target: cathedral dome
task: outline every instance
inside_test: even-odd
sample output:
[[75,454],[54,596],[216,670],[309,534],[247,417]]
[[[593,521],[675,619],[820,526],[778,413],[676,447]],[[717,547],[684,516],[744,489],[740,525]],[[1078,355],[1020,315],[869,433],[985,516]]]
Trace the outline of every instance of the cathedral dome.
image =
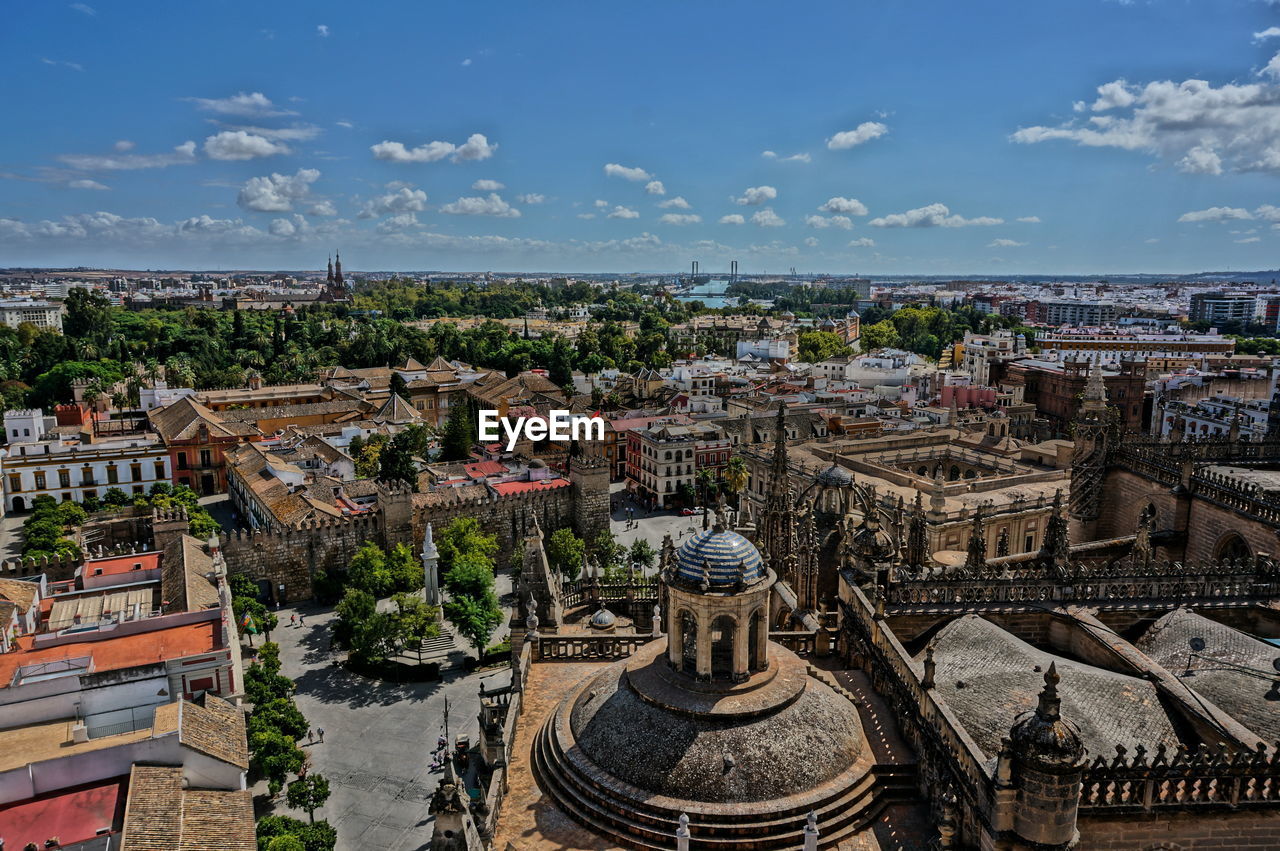
[[828,487],[847,487],[853,483],[853,476],[848,470],[836,464],[833,464],[821,472],[816,478],[817,484]]
[[765,578],[765,572],[760,554],[756,547],[740,534],[718,526],[703,531],[681,545],[676,554],[675,574],[678,579],[692,586],[700,586],[704,579],[704,568],[710,589],[726,589],[736,587],[741,579],[743,584],[750,584]]

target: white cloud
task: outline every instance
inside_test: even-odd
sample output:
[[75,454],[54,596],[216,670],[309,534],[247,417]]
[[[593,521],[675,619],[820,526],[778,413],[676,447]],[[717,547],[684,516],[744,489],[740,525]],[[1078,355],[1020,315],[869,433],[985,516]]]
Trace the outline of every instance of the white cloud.
[[993,248],[1025,247],[1028,243],[1005,238],[997,238],[990,243],[985,247]]
[[48,220],[28,223],[13,219],[0,219],[0,238],[11,239],[63,241],[93,241],[104,245],[131,244],[152,244],[164,240],[216,237],[226,241],[262,241],[267,235],[259,229],[246,225],[240,220],[218,220],[205,215],[167,225],[151,217],[127,218],[105,211],[98,212],[68,215],[56,221]]
[[391,214],[424,211],[428,197],[426,192],[408,185],[394,183],[387,186],[391,191],[386,194],[369,199],[358,213],[358,217],[365,219]]
[[334,123],[338,126],[343,127],[347,129],[354,129],[354,123],[346,120],[340,120]]
[[1253,42],[1258,43],[1273,38],[1280,37],[1280,27],[1273,26],[1264,30],[1253,33]]
[[220,114],[247,117],[264,117],[288,115],[296,115],[297,113],[282,109],[260,92],[247,93],[241,92],[230,97],[217,99],[201,98],[186,98],[185,100],[195,103],[198,108]]
[[516,200],[520,203],[527,205],[537,205],[545,203],[547,198],[544,194],[536,193],[524,193],[516,196]]
[[661,196],[666,194],[666,190],[662,181],[658,180],[651,180],[646,184],[645,189],[648,194],[653,195]]
[[826,145],[829,150],[845,150],[883,136],[888,132],[888,128],[885,124],[878,122],[864,122],[853,130],[838,132],[827,140]]
[[1270,222],[1280,222],[1280,207],[1268,204],[1260,206],[1254,210],[1254,214],[1259,219]]
[[322,24],[317,26],[317,32],[320,37],[324,38],[328,38],[330,34],[330,28],[326,25]]
[[617,204],[609,214],[608,212],[607,218],[614,219],[633,219],[638,218],[640,214],[634,210]]
[[596,218],[596,213],[581,213],[577,214],[577,218],[585,220],[590,220]]
[[1149,238],[1145,240],[1144,239],[1144,243],[1149,244],[1156,244],[1162,241],[1158,238]]
[[1256,236],[1239,239],[1233,241],[1238,244],[1243,244],[1256,243],[1261,241],[1261,238]]
[[382,234],[397,233],[420,227],[419,223],[414,212],[403,212],[380,221],[376,227],[377,231]]
[[108,190],[109,187],[97,181],[86,179],[78,179],[70,181],[66,184],[69,188],[87,190]]
[[1018,217],[1016,221],[1023,223],[1034,223],[1036,224],[1041,223],[1041,219],[1037,216],[1030,216]]
[[113,149],[118,152],[127,152],[134,149],[136,145],[133,141],[121,139],[113,144]]
[[307,210],[307,214],[313,216],[333,216],[337,215],[337,211],[331,201],[324,200],[315,203]]
[[258,136],[274,141],[307,141],[315,138],[323,132],[319,126],[307,124],[303,125],[296,124],[288,127],[272,128],[249,125],[239,125],[225,124],[216,120],[213,120],[228,130],[239,131]]
[[857,248],[864,248],[875,247],[875,243],[873,239],[864,237],[862,238],[854,239],[848,243],[848,247]]
[[817,209],[822,212],[847,214],[851,215],[864,216],[868,214],[868,210],[864,204],[856,199],[836,196],[831,198]]
[[815,237],[810,236],[804,240],[804,244],[809,247],[815,247],[819,245],[819,240]]
[[310,190],[310,185],[319,178],[320,172],[315,169],[300,169],[292,176],[275,173],[268,176],[250,178],[240,191],[237,198],[238,205],[245,209],[262,212],[284,212],[293,210],[293,203],[305,199]]
[[676,196],[672,198],[659,203],[657,206],[664,209],[677,209],[686,210],[691,209],[691,205],[681,196]]
[[609,206],[608,202],[602,199],[596,199],[593,203],[597,209],[601,209],[605,208]]
[[785,220],[781,218],[775,213],[771,207],[766,207],[752,214],[751,221],[759,227],[780,227],[786,224]]
[[472,185],[472,189],[477,191],[494,192],[502,190],[506,188],[504,184],[496,180],[488,179],[478,179]]
[[466,58],[459,64],[463,67],[469,67],[473,64],[473,60],[470,58]]
[[70,4],[69,8],[91,17],[96,16],[97,12],[95,9],[87,4],[80,2]]
[[764,204],[770,201],[775,200],[778,196],[777,190],[771,186],[764,185],[756,187],[749,187],[743,192],[742,196],[735,199],[736,204],[756,206]]
[[817,215],[808,215],[805,220],[806,225],[812,228],[819,229],[824,229],[832,227],[847,230],[852,229],[853,223],[851,219],[846,216],[840,215],[825,217]]
[[662,223],[675,225],[696,224],[702,221],[701,216],[694,214],[684,214],[668,213],[661,216],[659,220]]
[[42,58],[41,62],[46,65],[57,67],[65,67],[78,72],[82,72],[84,70],[81,64],[74,62],[59,60],[55,60],[47,58]]
[[775,160],[781,162],[794,162],[807,163],[811,162],[811,155],[807,153],[799,153],[787,156],[783,156],[771,150],[762,151],[762,157],[766,159]]
[[608,163],[603,168],[605,175],[611,177],[619,177],[632,182],[650,181],[652,177],[648,172],[641,168],[637,167],[628,167],[613,163]]
[[741,225],[745,223],[745,216],[738,214],[730,214],[721,217],[718,221],[720,224]]
[[1003,224],[1003,219],[990,217],[979,217],[968,219],[951,213],[948,207],[940,203],[934,203],[922,207],[873,219],[868,223],[872,226],[886,228],[910,228],[983,226]]
[[281,154],[286,154],[291,152],[287,146],[273,142],[266,138],[248,133],[242,130],[221,132],[206,139],[204,145],[204,152],[210,159],[228,161],[239,161]]
[[190,164],[196,161],[195,151],[197,144],[193,141],[187,141],[173,149],[172,153],[158,154],[140,154],[122,153],[102,155],[83,155],[71,154],[57,156],[58,160],[73,168],[84,170],[131,170],[166,167],[172,165]]
[[[1086,120],[1077,119],[1055,126],[1022,127],[1009,137],[1016,143],[1029,144],[1061,139],[1087,147],[1108,147],[1147,153],[1186,172],[1215,175],[1230,172],[1267,172],[1280,175],[1280,86],[1273,82],[1216,85],[1204,80],[1190,79],[1179,82],[1164,80],[1138,85],[1120,79],[1097,87],[1098,97],[1089,108],[1095,114]],[[1280,75],[1280,53],[1258,75]]]
[[297,234],[298,229],[292,221],[282,218],[278,218],[271,221],[268,230],[271,235],[283,238],[291,237]]
[[1185,213],[1178,218],[1178,222],[1188,223],[1193,222],[1220,222],[1232,220],[1249,220],[1254,217],[1249,211],[1243,208],[1233,208],[1222,206],[1217,206]]
[[409,149],[404,143],[386,140],[370,147],[375,159],[399,163],[430,163],[448,158],[455,162],[484,160],[492,156],[498,145],[489,143],[484,134],[474,133],[460,146],[444,141],[434,141]]
[[487,197],[469,196],[459,198],[455,201],[441,207],[441,212],[456,215],[477,215],[507,218],[521,217],[520,211],[513,207],[496,193],[490,193]]

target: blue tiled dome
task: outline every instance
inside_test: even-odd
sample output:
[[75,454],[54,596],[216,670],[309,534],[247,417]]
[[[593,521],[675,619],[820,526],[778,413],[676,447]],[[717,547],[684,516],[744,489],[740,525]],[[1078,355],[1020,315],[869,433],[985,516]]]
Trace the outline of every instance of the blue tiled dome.
[[683,544],[676,553],[676,575],[682,580],[695,586],[702,582],[704,564],[708,566],[709,581],[712,588],[732,587],[738,583],[740,572],[739,565],[743,566],[742,576],[748,584],[764,577],[765,573],[759,550],[745,538],[735,532],[713,528],[701,532]]

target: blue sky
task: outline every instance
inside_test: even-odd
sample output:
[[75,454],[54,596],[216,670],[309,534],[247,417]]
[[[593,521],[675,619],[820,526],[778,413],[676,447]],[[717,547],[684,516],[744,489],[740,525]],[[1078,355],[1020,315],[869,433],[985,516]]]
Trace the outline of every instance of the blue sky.
[[7,120],[0,138],[0,265],[115,265],[136,268],[318,268],[332,247],[355,269],[626,271],[684,269],[693,258],[714,272],[738,258],[743,272],[797,270],[872,274],[1085,273],[1276,268],[1280,227],[1280,8],[1264,0],[967,0],[782,3],[738,2],[218,2],[206,4],[113,0],[13,2],[0,29],[0,105]]

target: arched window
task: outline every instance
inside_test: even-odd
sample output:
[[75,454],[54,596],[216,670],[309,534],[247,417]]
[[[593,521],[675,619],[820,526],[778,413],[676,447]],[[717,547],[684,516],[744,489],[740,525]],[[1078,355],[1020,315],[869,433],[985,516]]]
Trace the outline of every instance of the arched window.
[[710,637],[711,645],[711,678],[720,680],[731,679],[733,675],[733,650],[736,628],[736,624],[732,617],[726,615],[722,615],[714,620],[711,625]]
[[691,674],[696,673],[697,659],[697,625],[694,617],[689,611],[682,611],[680,615],[681,642],[682,650],[681,670]]
[[1252,558],[1252,554],[1248,545],[1240,535],[1235,533],[1230,533],[1219,542],[1215,552],[1215,560],[1223,561],[1229,559],[1233,561]]
[[762,612],[758,610],[751,615],[749,624],[748,647],[749,669],[755,671],[763,668],[762,661],[759,654],[760,636],[764,618]]

